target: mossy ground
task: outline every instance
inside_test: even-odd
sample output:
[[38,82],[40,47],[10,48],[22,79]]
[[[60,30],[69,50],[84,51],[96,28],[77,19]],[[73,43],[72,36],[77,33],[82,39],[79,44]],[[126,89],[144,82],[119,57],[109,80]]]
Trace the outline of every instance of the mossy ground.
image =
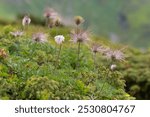
[[[101,54],[97,55],[96,60],[97,67],[95,68],[93,59],[93,55],[90,49],[90,43],[86,44],[82,44],[81,52],[80,57],[80,66],[78,69],[76,65],[77,61],[77,44],[71,43],[70,40],[70,32],[71,28],[62,27],[58,28],[48,29],[47,27],[39,26],[30,26],[22,37],[13,37],[9,32],[20,29],[20,26],[16,25],[10,26],[1,26],[0,39],[0,49],[3,49],[7,55],[4,58],[1,54],[0,59],[0,99],[134,99],[132,96],[136,97],[138,99],[150,99],[150,94],[148,93],[150,88],[150,82],[149,78],[150,74],[149,70],[150,66],[150,50],[140,50],[128,47],[125,51],[126,57],[126,61],[117,63],[117,70],[112,72],[109,67],[111,62],[103,57]],[[56,64],[56,61],[59,46],[55,45],[54,36],[61,34],[65,36],[65,42],[62,49],[60,59]],[[38,43],[32,41],[32,34],[36,32],[45,32],[48,36],[48,43]],[[116,44],[112,44],[105,39],[101,37],[91,36],[91,41],[114,48],[124,48],[124,46]]]
[[[65,99],[63,100],[70,99],[107,99],[135,99],[131,96],[125,92],[125,80],[122,72],[116,71],[111,71],[109,67],[111,62],[107,60],[101,55],[97,55],[96,60],[97,67],[94,66],[93,57],[92,53],[90,49],[90,44],[82,44],[81,48],[80,61],[80,66],[78,67],[76,66],[77,60],[77,45],[71,42],[70,41],[70,28],[60,27],[62,28],[54,28],[50,29],[46,27],[38,26],[31,26],[27,29],[22,37],[13,37],[10,33],[11,31],[18,30],[20,26],[3,26],[0,30],[0,49],[4,49],[7,55],[6,57],[0,57],[0,99]],[[65,39],[61,53],[59,61],[56,61],[58,50],[58,46],[55,44],[54,37],[59,34],[64,35]],[[36,32],[45,32],[48,36],[48,43],[40,43],[32,41],[32,34]],[[111,45],[113,47],[120,47],[107,42],[100,38],[94,36],[90,36],[91,40],[101,44]]]

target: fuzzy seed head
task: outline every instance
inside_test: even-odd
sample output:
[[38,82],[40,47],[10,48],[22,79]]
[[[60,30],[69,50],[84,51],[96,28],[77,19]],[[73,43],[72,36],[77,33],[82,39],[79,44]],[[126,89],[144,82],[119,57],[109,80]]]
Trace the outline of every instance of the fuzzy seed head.
[[33,41],[38,42],[44,43],[47,42],[47,35],[43,33],[40,32],[32,35],[34,36],[32,37]]
[[110,50],[105,53],[105,54],[108,59],[116,60],[121,61],[123,61],[125,59],[125,55],[119,50],[114,50],[116,51]]
[[96,54],[97,52],[98,54],[99,50],[100,46],[96,44],[94,44],[91,49],[92,52]]
[[71,41],[73,41],[75,43],[87,43],[85,42],[89,41],[88,35],[86,31],[82,31],[76,32],[77,31],[72,31],[71,34]]
[[58,14],[54,9],[50,8],[46,8],[44,12],[44,17],[48,19],[55,19],[58,15]]
[[102,46],[99,48],[99,52],[103,55],[105,55],[110,49],[110,48]]
[[14,32],[10,32],[11,35],[15,37],[19,37],[23,35],[25,33],[21,31],[16,31]]

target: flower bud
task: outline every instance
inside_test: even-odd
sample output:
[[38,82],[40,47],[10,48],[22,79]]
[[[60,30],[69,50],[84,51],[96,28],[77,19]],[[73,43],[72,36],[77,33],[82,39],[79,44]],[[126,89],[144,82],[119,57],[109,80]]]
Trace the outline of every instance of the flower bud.
[[79,25],[83,23],[84,21],[83,17],[80,16],[76,16],[74,19],[76,25]]
[[113,64],[110,66],[110,69],[113,71],[116,69],[117,65]]
[[25,15],[22,21],[22,24],[23,26],[28,25],[32,22],[31,21],[30,17],[26,15],[26,17]]
[[60,26],[61,22],[60,18],[56,18],[55,23],[56,28],[57,27]]

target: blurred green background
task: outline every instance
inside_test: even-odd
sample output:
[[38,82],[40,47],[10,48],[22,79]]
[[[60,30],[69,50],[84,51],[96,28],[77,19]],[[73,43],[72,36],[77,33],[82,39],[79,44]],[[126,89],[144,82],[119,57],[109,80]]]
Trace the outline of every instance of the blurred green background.
[[131,45],[140,48],[145,48],[149,47],[150,43],[150,0],[0,0],[0,22],[12,22],[16,20],[18,15],[28,13],[33,16],[40,20],[44,19],[43,18],[43,14],[44,8],[48,6],[53,8],[61,14],[64,20],[64,23],[70,25],[72,20],[73,16],[78,15],[79,15],[83,16],[86,20],[86,25],[85,25],[89,30],[98,35],[100,35],[112,40],[114,42],[119,42]]

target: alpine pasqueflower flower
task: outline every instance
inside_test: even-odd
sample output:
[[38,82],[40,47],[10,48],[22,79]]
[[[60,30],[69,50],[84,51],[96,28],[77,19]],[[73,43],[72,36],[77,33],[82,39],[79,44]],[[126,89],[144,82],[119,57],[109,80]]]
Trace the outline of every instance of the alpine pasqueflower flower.
[[58,35],[54,37],[55,41],[58,45],[62,44],[64,42],[65,38],[63,35]]
[[119,50],[113,50],[115,51],[111,50],[108,50],[105,54],[106,58],[114,60],[123,61],[124,61],[125,57],[124,53]]
[[18,37],[23,35],[25,33],[21,31],[16,31],[15,32],[11,32],[9,33],[15,37]]
[[58,15],[58,14],[54,9],[50,8],[46,8],[44,12],[44,17],[48,19],[55,19]]
[[59,62],[60,55],[62,47],[62,43],[64,42],[65,38],[63,35],[58,35],[54,37],[55,41],[59,46],[59,49],[58,54],[56,60],[56,68]]
[[90,40],[89,39],[87,32],[85,31],[77,30],[79,31],[72,31],[71,34],[71,41],[75,43],[78,43],[78,53],[77,51],[78,55],[77,66],[78,68],[80,64],[80,51],[82,42],[83,43],[85,43]]
[[30,24],[31,22],[31,21],[30,17],[26,15],[26,17],[25,15],[23,19],[22,20],[22,25],[25,26]]
[[85,42],[89,41],[88,35],[86,31],[82,31],[80,30],[79,32],[73,31],[71,31],[71,41],[75,43],[79,43],[77,42],[82,43],[87,43]]
[[41,32],[33,34],[33,38],[32,36],[33,41],[38,42],[44,43],[47,42],[47,35]]

